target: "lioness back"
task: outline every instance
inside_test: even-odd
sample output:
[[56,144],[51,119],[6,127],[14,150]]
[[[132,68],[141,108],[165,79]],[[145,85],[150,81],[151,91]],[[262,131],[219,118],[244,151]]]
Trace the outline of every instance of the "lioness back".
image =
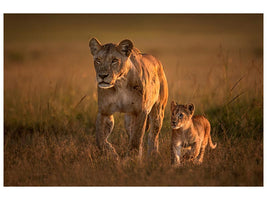
[[142,53],[141,54],[139,50],[135,50],[132,54],[130,59],[134,65],[134,66],[137,70],[138,74],[137,75],[142,83],[143,88],[146,92],[146,95],[144,97],[144,101],[148,103],[149,104],[153,104],[153,102],[159,102],[164,105],[163,106],[163,110],[164,109],[167,103],[168,95],[168,89],[167,80],[161,63],[158,59],[151,55],[150,54]]

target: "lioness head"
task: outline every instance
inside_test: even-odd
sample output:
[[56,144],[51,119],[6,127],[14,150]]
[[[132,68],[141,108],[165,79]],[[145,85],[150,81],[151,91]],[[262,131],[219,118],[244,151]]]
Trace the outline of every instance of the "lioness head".
[[122,41],[117,45],[111,43],[103,45],[96,39],[92,38],[89,43],[89,46],[94,59],[94,63],[96,74],[96,78],[98,85],[98,87],[106,89],[109,88],[113,87],[116,81],[123,76],[123,75],[127,70],[127,62],[133,48],[133,43],[129,40],[124,40]]
[[183,105],[179,105],[173,101],[171,103],[171,128],[174,129],[178,129],[186,125],[187,123],[192,117],[194,113],[194,105],[192,104]]

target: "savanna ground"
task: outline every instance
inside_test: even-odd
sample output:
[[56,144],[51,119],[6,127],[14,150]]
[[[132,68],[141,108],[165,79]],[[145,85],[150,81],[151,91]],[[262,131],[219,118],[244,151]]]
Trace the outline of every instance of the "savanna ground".
[[[263,186],[263,15],[258,15],[4,15],[4,186],[11,186]],[[118,163],[101,155],[96,146],[95,139],[95,121],[97,110],[97,98],[94,67],[87,43],[92,36],[104,43],[112,42],[117,43],[126,38],[131,39],[141,51],[154,55],[162,61],[169,85],[169,98],[164,121],[159,140],[160,155],[142,163],[132,160],[128,160]],[[179,103],[195,103],[196,114],[203,114],[211,121],[213,141],[219,144],[214,151],[207,147],[203,164],[198,166],[188,163],[178,168],[171,168],[170,163],[170,103],[173,98]],[[109,139],[114,145],[120,155],[124,155],[127,149],[128,139],[124,129],[122,114],[115,114],[115,127]],[[147,134],[144,138],[144,158],[146,158]]]

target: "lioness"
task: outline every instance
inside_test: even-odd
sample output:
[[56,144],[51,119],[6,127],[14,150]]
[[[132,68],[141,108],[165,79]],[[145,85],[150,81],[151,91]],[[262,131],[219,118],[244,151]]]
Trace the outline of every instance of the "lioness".
[[118,45],[111,43],[103,45],[96,39],[92,38],[89,43],[90,50],[93,56],[98,88],[98,112],[96,122],[96,139],[98,147],[102,150],[109,150],[118,160],[118,156],[112,145],[107,140],[113,128],[114,124],[113,113],[118,112],[125,113],[125,127],[130,139],[128,149],[128,153],[134,152],[134,154],[139,153],[140,159],[142,155],[142,141],[148,120],[150,131],[148,137],[148,153],[158,152],[158,136],[161,129],[164,116],[164,110],[167,102],[168,94],[168,89],[167,82],[161,62],[151,55],[147,54],[142,54],[139,50],[134,47],[132,42],[128,39],[121,41]]
[[178,105],[173,100],[171,103],[171,125],[172,131],[171,154],[171,163],[174,164],[179,165],[181,160],[181,149],[187,147],[191,147],[191,150],[184,155],[184,158],[192,160],[197,163],[202,163],[205,150],[208,143],[212,149],[216,148],[217,144],[213,144],[211,139],[210,132],[211,127],[209,121],[203,116],[193,116],[195,109],[193,104],[183,105]]

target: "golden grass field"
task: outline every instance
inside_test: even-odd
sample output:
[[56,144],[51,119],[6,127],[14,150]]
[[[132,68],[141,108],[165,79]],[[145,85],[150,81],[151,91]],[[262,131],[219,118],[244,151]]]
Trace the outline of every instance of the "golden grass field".
[[[44,15],[25,15],[4,14],[4,186],[11,186],[263,186],[263,15],[252,14],[246,15]],[[132,160],[118,163],[101,155],[96,146],[95,139],[95,121],[97,110],[97,99],[95,75],[92,57],[89,50],[88,43],[91,37],[96,37],[103,43],[117,43],[126,38],[131,39],[136,47],[142,51],[156,56],[163,64],[169,86],[169,98],[159,141],[160,155],[148,161],[144,159],[142,163]],[[203,114],[211,121],[212,130],[211,135],[213,141],[219,144],[214,151],[207,147],[203,164],[199,166],[187,163],[179,168],[172,168],[170,164],[170,103],[173,98],[179,103],[195,103],[196,114]],[[115,127],[109,139],[114,145],[120,156],[125,154],[128,139],[123,124],[123,113],[115,115]],[[144,141],[144,151],[146,151],[147,139],[145,134]]]

